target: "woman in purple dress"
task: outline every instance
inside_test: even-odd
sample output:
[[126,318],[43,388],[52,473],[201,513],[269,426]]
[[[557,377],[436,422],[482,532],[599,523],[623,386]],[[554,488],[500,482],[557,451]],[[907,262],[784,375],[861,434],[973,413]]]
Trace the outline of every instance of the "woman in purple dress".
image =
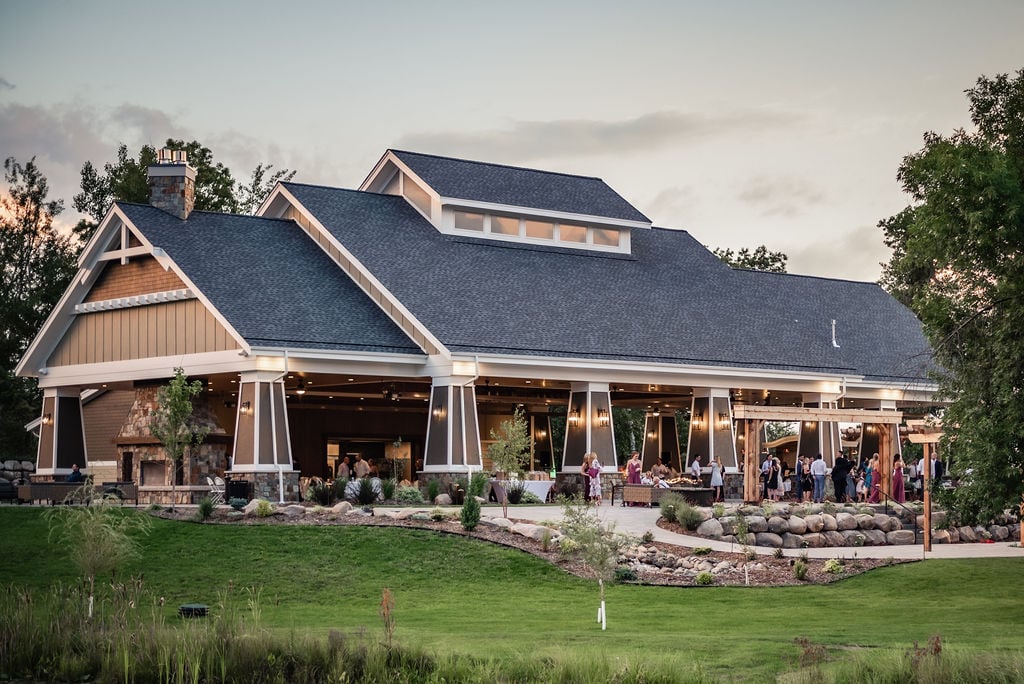
[[640,459],[640,455],[638,451],[633,451],[630,459],[627,463],[627,483],[632,484],[641,484],[641,471],[642,465]]
[[905,503],[904,465],[901,456],[897,456],[894,464],[892,490],[894,500],[899,503]]

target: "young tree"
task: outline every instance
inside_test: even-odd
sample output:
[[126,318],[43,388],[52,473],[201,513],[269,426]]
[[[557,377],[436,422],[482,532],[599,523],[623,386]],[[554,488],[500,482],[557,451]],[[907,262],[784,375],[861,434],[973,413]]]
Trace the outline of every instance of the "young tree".
[[253,214],[268,196],[278,182],[286,182],[292,179],[296,173],[294,170],[282,169],[272,173],[267,177],[273,166],[272,164],[258,164],[251,174],[249,182],[245,184],[238,182],[236,186],[235,195],[237,206],[237,212],[245,214]]
[[747,269],[759,271],[782,273],[786,273],[788,257],[785,253],[769,251],[765,245],[760,245],[752,252],[747,248],[740,249],[738,253],[734,253],[732,249],[715,248],[713,252],[719,259],[735,268]]
[[495,441],[489,446],[487,454],[496,470],[510,476],[514,474],[521,474],[532,444],[525,415],[522,409],[517,407],[514,412],[512,418],[502,421],[497,432],[492,429],[490,433],[491,437]]
[[174,369],[175,376],[168,385],[160,389],[158,395],[158,407],[154,413],[150,425],[150,432],[163,444],[172,464],[172,511],[176,494],[177,474],[186,451],[189,447],[200,444],[209,432],[209,428],[196,425],[192,420],[193,407],[192,398],[201,393],[203,388],[202,383],[197,380],[189,383],[181,367]]
[[904,211],[878,223],[893,254],[884,270],[881,284],[918,314],[934,350],[941,394],[952,402],[942,419],[946,432],[941,451],[953,475],[961,480],[958,489],[939,491],[939,500],[965,522],[985,521],[1016,505],[1024,491],[1024,350],[1019,338],[1024,326],[1024,72],[981,79],[967,93],[974,131],[956,130],[951,136],[925,133],[923,149],[904,158],[897,177],[913,202]]
[[146,534],[150,528],[150,519],[145,515],[135,512],[126,512],[113,505],[116,499],[96,494],[95,489],[90,485],[85,485],[72,495],[83,505],[68,505],[51,508],[46,514],[49,520],[51,538],[55,537],[66,546],[72,562],[85,575],[89,593],[88,615],[91,620],[93,615],[96,577],[113,573],[125,563],[138,557],[139,553],[137,535]]
[[0,458],[26,458],[35,451],[32,439],[23,426],[39,415],[40,403],[36,380],[15,377],[14,368],[75,273],[76,246],[73,240],[59,234],[53,226],[53,220],[63,209],[62,201],[47,200],[48,182],[32,159],[23,165],[11,157],[4,161],[6,192],[0,192],[0,365]]
[[598,518],[591,503],[582,497],[561,498],[563,515],[560,527],[563,535],[570,542],[562,548],[572,548],[599,584],[600,603],[597,618],[602,630],[606,629],[606,610],[605,583],[613,578],[620,550],[636,541],[629,537],[616,532],[614,525],[603,525]]

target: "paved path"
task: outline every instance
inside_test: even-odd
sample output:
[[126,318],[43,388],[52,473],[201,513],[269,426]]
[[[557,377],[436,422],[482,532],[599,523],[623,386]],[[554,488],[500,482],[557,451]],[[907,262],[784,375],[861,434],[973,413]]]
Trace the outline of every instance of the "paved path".
[[[908,559],[1012,557],[1024,558],[1024,548],[1010,545],[1016,542],[999,542],[991,544],[977,543],[933,544],[931,553],[924,553],[922,545],[897,545],[854,547],[835,547],[799,549],[783,549],[785,555],[794,557],[804,553],[813,558],[851,557],[870,558],[903,558]],[[693,536],[678,534],[659,528],[655,522],[661,516],[658,508],[610,506],[605,505],[597,508],[599,518],[606,523],[614,523],[617,530],[638,537],[649,531],[653,533],[655,540],[687,547],[705,546],[717,551],[739,552],[740,545]],[[536,521],[559,521],[563,515],[560,506],[545,505],[541,506],[514,506],[509,509],[509,517]],[[501,507],[484,506],[481,515],[489,517],[501,517]],[[774,548],[751,547],[758,553],[768,555],[776,553]]]

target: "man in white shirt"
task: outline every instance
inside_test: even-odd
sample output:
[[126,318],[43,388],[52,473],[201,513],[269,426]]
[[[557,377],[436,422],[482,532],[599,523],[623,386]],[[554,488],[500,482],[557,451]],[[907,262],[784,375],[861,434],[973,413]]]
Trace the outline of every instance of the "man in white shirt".
[[761,465],[762,495],[762,500],[768,500],[768,484],[769,476],[773,462],[770,453],[766,452],[764,454],[764,459]]
[[822,503],[824,499],[824,489],[827,467],[823,459],[821,454],[818,454],[810,467],[810,472],[814,480],[813,501],[816,503]]
[[698,453],[695,457],[691,465],[690,472],[691,470],[691,476],[700,481],[701,472],[700,457]]

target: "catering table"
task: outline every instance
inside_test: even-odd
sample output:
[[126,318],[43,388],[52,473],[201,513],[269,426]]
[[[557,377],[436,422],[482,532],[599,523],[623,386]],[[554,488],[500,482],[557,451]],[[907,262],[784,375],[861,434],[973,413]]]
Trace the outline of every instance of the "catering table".
[[[556,482],[552,480],[519,480],[524,486],[524,490],[532,493],[542,502],[546,502],[551,489]],[[507,490],[513,481],[506,480],[496,481]]]

